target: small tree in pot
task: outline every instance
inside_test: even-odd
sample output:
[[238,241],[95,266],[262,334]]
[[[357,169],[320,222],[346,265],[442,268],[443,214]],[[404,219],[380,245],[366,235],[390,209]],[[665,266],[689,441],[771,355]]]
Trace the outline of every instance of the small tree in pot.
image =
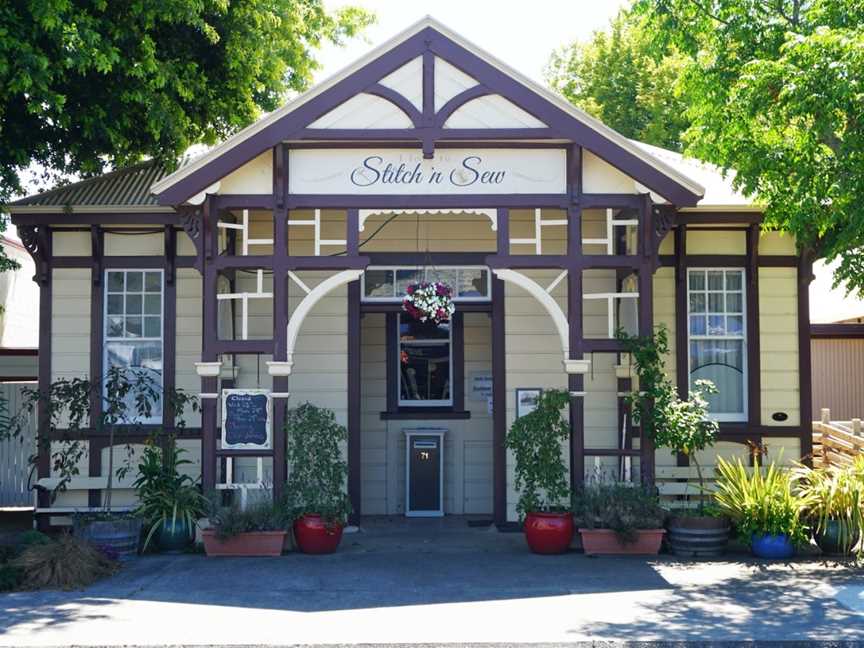
[[291,500],[295,519],[293,527],[297,546],[305,553],[332,553],[337,549],[351,508],[346,489],[348,469],[340,445],[347,440],[347,431],[345,427],[337,423],[334,413],[328,409],[318,407],[308,402],[288,411],[286,422],[287,444],[286,452],[289,469],[287,492]]
[[515,475],[515,485],[521,494],[516,509],[523,520],[526,540],[532,551],[545,554],[563,553],[570,545],[574,531],[572,515],[569,510],[570,492],[562,449],[562,445],[569,437],[570,425],[562,416],[562,411],[570,402],[569,392],[559,390],[548,390],[541,394],[533,411],[517,419],[510,428],[505,444],[513,453],[516,462]]
[[631,356],[638,378],[638,388],[626,397],[632,410],[634,422],[640,425],[642,432],[652,439],[657,447],[666,447],[687,457],[696,470],[700,493],[696,510],[687,509],[675,512],[668,521],[670,547],[675,554],[690,556],[720,555],[728,542],[729,522],[727,518],[710,515],[704,505],[705,484],[702,469],[696,453],[714,445],[719,423],[708,418],[708,402],[704,396],[718,392],[711,381],[697,380],[687,399],[682,399],[666,373],[663,358],[668,352],[668,335],[665,327],[660,327],[652,336],[634,337],[619,331],[618,336]]

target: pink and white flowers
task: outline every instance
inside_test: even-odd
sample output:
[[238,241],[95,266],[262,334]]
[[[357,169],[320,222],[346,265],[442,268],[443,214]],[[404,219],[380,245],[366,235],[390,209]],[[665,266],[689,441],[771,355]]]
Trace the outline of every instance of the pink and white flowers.
[[428,321],[438,324],[449,321],[455,311],[452,295],[452,289],[444,283],[438,282],[422,282],[408,285],[402,306],[403,310],[417,320],[424,323]]

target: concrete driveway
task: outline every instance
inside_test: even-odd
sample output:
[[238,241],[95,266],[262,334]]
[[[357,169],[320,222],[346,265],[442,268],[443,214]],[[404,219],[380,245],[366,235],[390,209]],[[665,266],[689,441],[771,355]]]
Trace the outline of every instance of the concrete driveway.
[[382,521],[369,524],[365,532],[346,536],[339,553],[329,556],[286,555],[276,559],[210,559],[197,555],[143,557],[129,562],[117,576],[81,592],[43,592],[0,595],[0,645],[228,645],[352,643],[572,642],[590,640],[728,641],[733,640],[864,640],[864,571],[815,559],[789,564],[758,563],[742,555],[722,562],[682,562],[669,558],[591,558],[575,553],[552,557],[530,555],[520,534],[504,534],[459,523],[418,522],[409,526]]

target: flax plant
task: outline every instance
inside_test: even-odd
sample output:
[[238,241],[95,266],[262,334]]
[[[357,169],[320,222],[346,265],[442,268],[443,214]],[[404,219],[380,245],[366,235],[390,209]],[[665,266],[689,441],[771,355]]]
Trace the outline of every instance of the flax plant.
[[716,488],[714,498],[718,508],[734,522],[742,542],[749,545],[755,535],[786,535],[796,545],[806,544],[809,538],[808,530],[804,516],[803,501],[798,495],[796,485],[798,474],[777,466],[773,462],[766,467],[755,466],[748,469],[738,457],[732,463],[718,457]]
[[795,474],[799,484],[799,493],[805,514],[813,526],[817,536],[828,534],[833,526],[836,530],[838,544],[843,554],[849,554],[858,545],[856,555],[860,559],[864,551],[858,542],[864,523],[864,457],[858,456],[852,465],[846,466],[833,465],[817,469],[801,464],[796,465]]

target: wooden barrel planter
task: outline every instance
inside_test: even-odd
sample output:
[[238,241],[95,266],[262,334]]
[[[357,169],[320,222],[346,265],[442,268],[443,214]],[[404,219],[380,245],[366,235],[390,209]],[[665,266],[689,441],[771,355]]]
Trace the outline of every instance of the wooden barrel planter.
[[674,516],[668,521],[667,528],[668,532],[667,539],[670,550],[676,556],[695,558],[702,557],[717,557],[724,553],[728,542],[730,531],[729,521],[725,518],[701,516]]

